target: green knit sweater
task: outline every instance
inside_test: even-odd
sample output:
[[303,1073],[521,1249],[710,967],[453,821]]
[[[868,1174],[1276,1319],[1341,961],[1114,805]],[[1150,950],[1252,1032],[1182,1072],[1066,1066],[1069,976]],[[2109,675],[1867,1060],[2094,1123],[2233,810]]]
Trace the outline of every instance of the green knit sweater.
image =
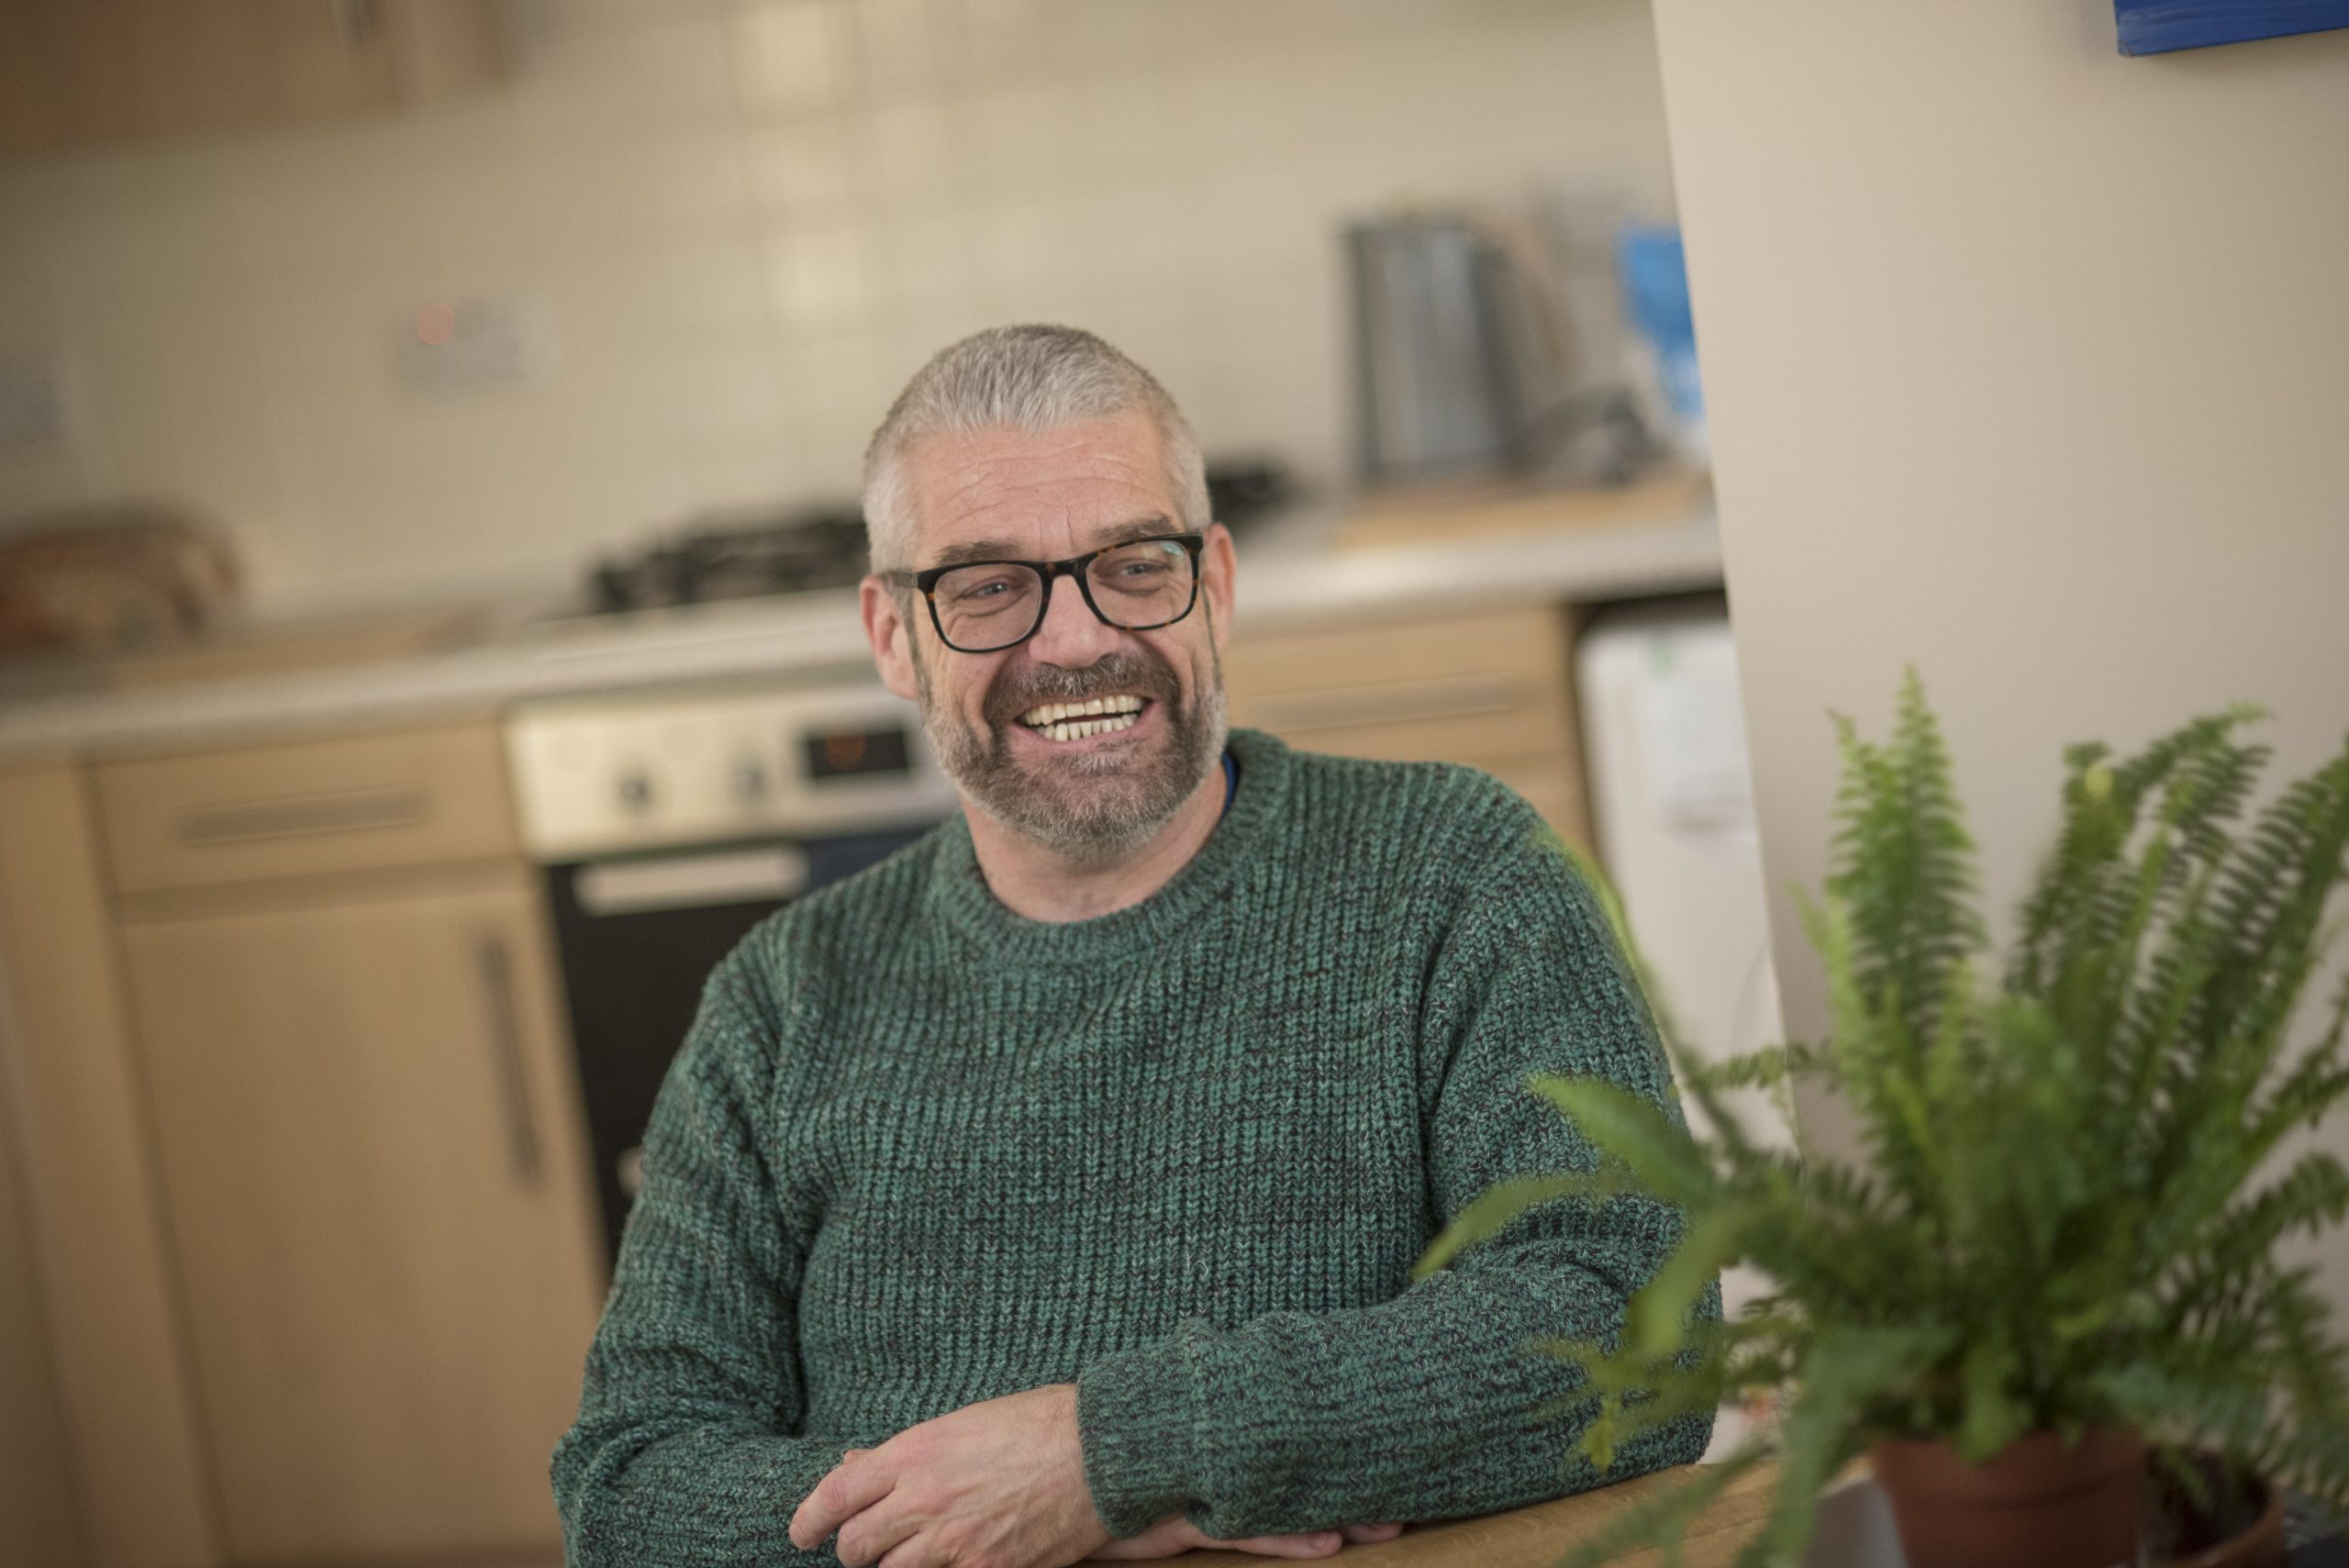
[[[1120,1537],[1179,1509],[1216,1537],[1490,1513],[1596,1485],[1567,1425],[1527,1418],[1578,1374],[1524,1346],[1535,1337],[1609,1335],[1677,1232],[1677,1215],[1650,1203],[1549,1205],[1416,1285],[1408,1272],[1441,1226],[1499,1177],[1592,1163],[1592,1150],[1524,1085],[1537,1073],[1599,1074],[1671,1104],[1670,1080],[1591,898],[1509,789],[1472,769],[1320,757],[1240,730],[1238,796],[1201,852],[1159,892],[1130,908],[1072,924],[1026,920],[992,896],[959,817],[864,873],[792,905],[756,929],[714,973],[644,1139],[644,1177],[586,1370],[581,1418],[555,1451],[552,1476],[574,1568],[835,1563],[786,1540],[791,1513],[842,1454],[956,1407],[1052,1383],[1073,1382],[1092,1501]],[[1693,1419],[1622,1452],[1609,1480],[1698,1457],[1709,1425]]]

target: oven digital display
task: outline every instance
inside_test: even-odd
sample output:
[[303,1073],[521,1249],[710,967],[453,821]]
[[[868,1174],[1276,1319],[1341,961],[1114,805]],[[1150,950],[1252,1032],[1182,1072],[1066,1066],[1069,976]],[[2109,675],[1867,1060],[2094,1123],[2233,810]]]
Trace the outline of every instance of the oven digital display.
[[905,775],[911,772],[907,732],[900,726],[882,729],[810,733],[801,737],[807,775],[811,779],[874,774]]

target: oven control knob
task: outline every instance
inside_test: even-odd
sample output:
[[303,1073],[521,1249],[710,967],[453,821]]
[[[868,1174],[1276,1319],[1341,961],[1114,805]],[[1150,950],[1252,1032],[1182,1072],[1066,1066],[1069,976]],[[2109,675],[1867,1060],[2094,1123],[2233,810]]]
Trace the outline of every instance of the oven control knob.
[[733,788],[737,799],[746,805],[758,803],[765,797],[768,788],[768,776],[763,763],[755,756],[746,756],[736,760],[732,771]]
[[649,775],[641,772],[632,772],[622,775],[618,782],[618,795],[623,806],[632,813],[640,813],[650,808],[653,801],[653,786]]

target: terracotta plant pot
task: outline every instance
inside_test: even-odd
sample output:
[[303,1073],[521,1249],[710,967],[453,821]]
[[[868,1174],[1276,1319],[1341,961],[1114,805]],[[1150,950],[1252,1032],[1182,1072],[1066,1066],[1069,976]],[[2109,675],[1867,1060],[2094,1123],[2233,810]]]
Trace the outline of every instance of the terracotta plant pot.
[[[2284,1568],[2288,1560],[2281,1491],[2259,1478],[2251,1479],[2247,1496],[2238,1496],[2225,1517],[2216,1519],[2194,1503],[2173,1479],[2156,1465],[2147,1494],[2152,1513],[2146,1527],[2148,1549],[2156,1552],[2163,1568]],[[2198,1453],[2193,1457],[2213,1491],[2223,1485],[2223,1473],[2214,1456]]]
[[2146,1460],[2144,1445],[2134,1429],[2116,1427],[2090,1430],[2070,1450],[2051,1431],[2022,1438],[1983,1466],[1965,1465],[1950,1443],[1895,1438],[1879,1441],[1869,1450],[1870,1465],[1890,1505],[1909,1568],[2111,1568],[2136,1563]]

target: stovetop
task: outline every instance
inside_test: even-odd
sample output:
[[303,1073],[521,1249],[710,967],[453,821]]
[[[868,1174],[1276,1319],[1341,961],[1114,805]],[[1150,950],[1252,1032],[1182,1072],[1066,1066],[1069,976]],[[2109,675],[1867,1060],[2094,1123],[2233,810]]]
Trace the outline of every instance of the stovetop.
[[[605,559],[590,573],[585,608],[591,614],[609,614],[855,585],[866,572],[867,556],[861,508],[850,503],[707,515],[632,554]],[[1207,473],[1213,515],[1234,528],[1290,498],[1291,484],[1280,466],[1264,460],[1211,463]]]
[[696,523],[629,557],[604,560],[591,573],[589,607],[596,613],[611,613],[854,585],[866,571],[866,548],[861,512],[852,509],[811,509],[765,517]]

